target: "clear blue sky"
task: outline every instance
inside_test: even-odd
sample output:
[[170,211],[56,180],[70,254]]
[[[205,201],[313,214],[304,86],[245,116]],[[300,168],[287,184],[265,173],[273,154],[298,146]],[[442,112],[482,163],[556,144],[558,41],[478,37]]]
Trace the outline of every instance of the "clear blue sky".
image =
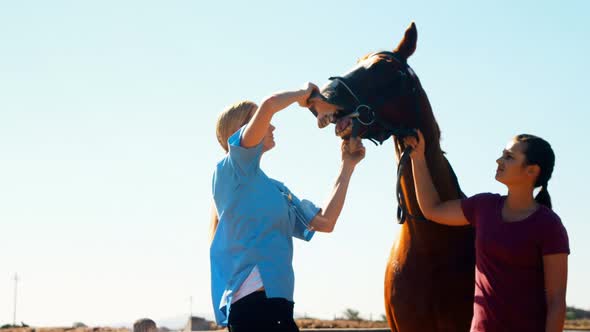
[[[570,235],[571,247],[568,304],[590,309],[590,226],[587,209],[590,158],[587,149],[590,34],[590,3],[586,0],[553,2],[525,1],[454,2],[344,1],[249,2],[151,1],[7,1],[0,3],[0,261],[0,323],[12,323],[12,274],[20,273],[18,319],[33,325],[69,325],[77,320],[94,325],[127,322],[146,316],[159,319],[187,314],[191,295],[194,312],[211,316],[207,235],[212,170],[222,153],[214,135],[216,115],[227,105],[243,99],[258,101],[274,91],[299,87],[308,80],[322,85],[329,76],[346,72],[357,58],[370,51],[393,49],[412,20],[418,27],[418,48],[409,62],[420,77],[443,133],[442,143],[466,193],[506,192],[494,179],[495,160],[511,136],[524,132],[540,135],[552,143],[558,159],[550,187],[555,207]],[[401,227],[395,223],[393,144],[389,141],[377,148],[368,143],[367,157],[354,174],[346,204],[334,234],[316,236],[310,244],[297,241],[294,264],[296,272],[296,312],[329,319],[350,307],[376,319],[383,311],[383,278],[387,255]],[[339,165],[339,141],[330,129],[319,131],[309,111],[293,106],[275,116],[277,148],[264,157],[263,167],[270,175],[285,182],[297,195],[322,203],[328,196]]]

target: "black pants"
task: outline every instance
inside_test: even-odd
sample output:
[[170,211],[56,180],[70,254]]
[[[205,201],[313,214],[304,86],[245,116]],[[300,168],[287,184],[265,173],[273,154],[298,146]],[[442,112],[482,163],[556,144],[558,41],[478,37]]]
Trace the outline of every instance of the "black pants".
[[262,332],[266,331],[287,332],[300,332],[293,318],[293,309],[294,303],[282,298],[267,298],[265,291],[257,291],[239,300],[231,305],[231,309],[229,317],[229,332]]

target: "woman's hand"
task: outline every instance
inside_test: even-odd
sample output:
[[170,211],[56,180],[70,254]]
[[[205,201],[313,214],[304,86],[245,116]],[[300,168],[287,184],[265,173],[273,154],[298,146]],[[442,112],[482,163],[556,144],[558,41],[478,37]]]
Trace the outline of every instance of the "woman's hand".
[[413,159],[422,159],[424,158],[425,148],[425,140],[423,135],[420,130],[416,130],[418,136],[417,140],[416,137],[412,136],[408,136],[404,138],[404,145],[412,147],[412,152],[411,150],[410,157]]
[[348,140],[343,140],[341,145],[342,155],[342,165],[331,195],[327,203],[311,221],[310,226],[314,229],[321,232],[331,232],[333,231],[343,206],[351,177],[354,171],[355,166],[365,157],[365,149],[360,138],[355,138]]
[[314,84],[310,82],[308,82],[301,91],[301,95],[297,102],[298,102],[299,106],[306,108],[308,108],[310,104],[309,105],[309,100],[311,96],[314,91],[318,91],[319,93],[319,88]]
[[404,138],[404,144],[412,148],[410,155],[412,159],[412,167],[414,182],[414,186],[420,209],[426,218],[437,223],[450,226],[462,226],[470,224],[463,214],[461,206],[461,199],[441,201],[437,190],[433,183],[431,175],[426,161],[424,156],[425,152],[425,140],[422,131],[416,130],[418,138],[410,136]]
[[360,137],[355,137],[357,138],[352,138],[348,140],[343,140],[341,145],[342,155],[342,160],[344,165],[354,167],[363,159],[364,159],[366,150],[364,146]]

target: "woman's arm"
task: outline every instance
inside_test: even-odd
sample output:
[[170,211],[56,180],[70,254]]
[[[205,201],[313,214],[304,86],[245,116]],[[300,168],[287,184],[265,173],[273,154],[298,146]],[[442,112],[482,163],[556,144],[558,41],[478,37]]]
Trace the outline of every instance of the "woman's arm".
[[463,213],[461,206],[461,200],[453,200],[441,202],[437,191],[433,183],[426,161],[424,154],[425,146],[425,141],[422,134],[418,129],[418,140],[414,137],[408,137],[404,140],[405,144],[412,147],[411,155],[414,183],[417,199],[421,210],[426,218],[438,223],[450,226],[461,226],[469,224]]
[[274,114],[282,110],[297,101],[301,107],[307,107],[307,101],[312,92],[318,90],[317,86],[308,82],[306,88],[300,90],[277,93],[265,99],[252,117],[242,135],[241,140],[241,147],[250,148],[258,145],[267,133],[271,120]]
[[327,233],[332,232],[343,207],[350,180],[356,166],[365,156],[365,150],[360,138],[356,138],[349,141],[343,141],[341,146],[342,152],[342,163],[339,174],[330,197],[321,212],[311,220],[310,225],[314,230]]
[[547,309],[546,324],[545,332],[562,332],[564,323],[566,311],[566,299],[567,277],[568,259],[567,254],[561,254],[543,255],[544,278]]

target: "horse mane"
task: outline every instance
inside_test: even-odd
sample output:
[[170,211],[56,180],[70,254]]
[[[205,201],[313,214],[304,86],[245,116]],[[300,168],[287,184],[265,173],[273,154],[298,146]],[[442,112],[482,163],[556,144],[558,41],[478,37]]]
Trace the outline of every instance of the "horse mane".
[[[427,221],[419,208],[415,192],[411,161],[403,153],[405,147],[401,136],[394,136],[395,155],[398,161],[399,183],[407,217],[390,252],[385,275],[385,296],[387,320],[392,331],[469,331],[473,314],[473,303],[475,266],[474,231],[473,227],[451,227]],[[434,185],[442,202],[463,197],[456,177],[440,146],[441,131],[435,118],[428,98],[417,77],[411,71],[409,75],[417,80],[411,87],[418,90],[410,95],[396,95],[397,100],[387,105],[391,121],[407,127],[420,129],[426,142],[425,157]],[[394,52],[399,53],[403,59],[409,58],[416,49],[417,34],[416,25],[412,23]]]
[[[455,179],[451,166],[445,157],[445,153],[441,148],[440,143],[441,131],[432,111],[432,108],[427,96],[417,77],[418,83],[418,100],[420,113],[419,126],[426,140],[425,155],[428,167],[432,176],[432,180],[442,202],[443,201],[461,198],[462,193]],[[412,215],[423,216],[418,204],[414,187],[413,174],[411,167],[408,165],[404,169],[400,180],[401,182],[402,191],[405,196],[409,211]],[[404,149],[403,141],[394,137],[395,154],[398,162]]]

